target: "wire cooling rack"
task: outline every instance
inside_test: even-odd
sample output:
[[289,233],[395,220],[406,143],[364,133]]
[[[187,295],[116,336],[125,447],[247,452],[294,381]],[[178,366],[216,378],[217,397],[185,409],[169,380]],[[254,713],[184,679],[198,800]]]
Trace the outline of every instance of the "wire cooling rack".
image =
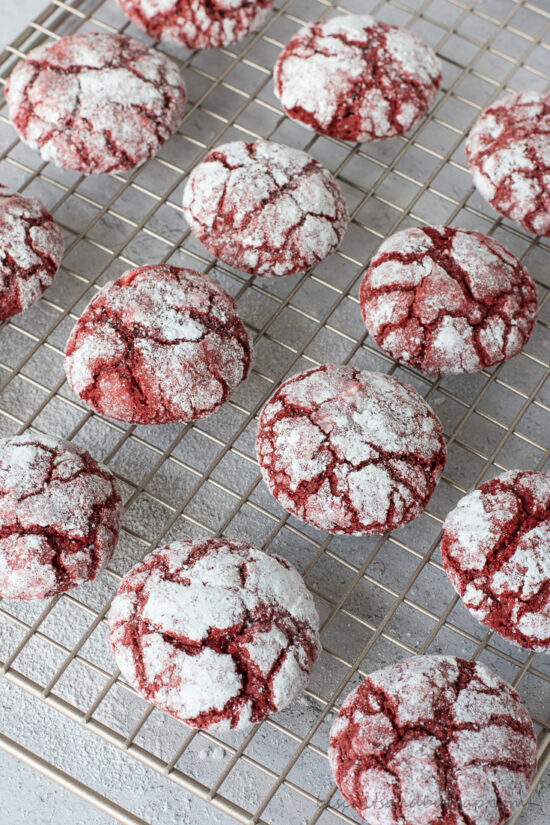
[[[537,240],[496,215],[474,191],[463,154],[464,138],[479,112],[504,90],[547,89],[550,81],[550,1],[374,0],[285,0],[258,34],[236,47],[188,54],[174,53],[186,79],[190,100],[182,127],[153,160],[131,174],[87,178],[48,165],[15,138],[4,106],[0,113],[0,181],[43,200],[66,230],[67,251],[56,281],[36,307],[0,326],[0,434],[8,435],[30,428],[73,439],[108,464],[121,480],[127,507],[123,533],[111,566],[98,580],[47,603],[0,603],[0,653],[6,678],[175,782],[243,823],[357,823],[333,784],[326,755],[329,727],[343,698],[371,670],[419,652],[440,652],[481,659],[518,688],[533,715],[539,736],[539,783],[550,761],[550,660],[509,645],[477,624],[461,606],[443,573],[438,548],[442,518],[466,490],[505,468],[548,468],[550,421],[550,301],[550,240]],[[193,731],[143,702],[122,679],[108,648],[105,615],[121,576],[150,549],[171,539],[224,533],[284,555],[300,569],[316,599],[322,622],[323,652],[304,697],[249,732],[222,735]],[[287,516],[269,495],[258,474],[253,447],[258,411],[285,376],[328,360],[394,374],[414,384],[433,406],[444,423],[449,452],[447,470],[426,512],[406,528],[384,537],[328,537]],[[235,298],[256,345],[253,375],[217,415],[192,425],[129,428],[93,414],[78,402],[63,379],[63,346],[76,318],[99,287],[132,266],[163,261],[211,272]],[[523,259],[539,285],[540,307],[536,330],[524,353],[497,369],[431,383],[384,356],[364,331],[356,296],[364,267],[382,239],[398,229],[424,222],[454,223],[493,235]],[[180,206],[185,175],[219,142],[261,136],[303,148],[324,162],[340,179],[353,220],[340,250],[309,274],[274,280],[255,279],[216,264],[188,232]],[[335,12],[371,12],[383,20],[410,27],[438,51],[444,66],[443,90],[433,111],[409,138],[358,146],[315,135],[285,118],[272,92],[271,69],[282,46],[304,22]],[[123,31],[138,36],[112,0],[54,0],[0,57],[0,78],[4,84],[16,60],[37,44],[78,30]],[[126,823],[145,822],[3,736],[0,744]],[[222,757],[204,759],[213,745]]]

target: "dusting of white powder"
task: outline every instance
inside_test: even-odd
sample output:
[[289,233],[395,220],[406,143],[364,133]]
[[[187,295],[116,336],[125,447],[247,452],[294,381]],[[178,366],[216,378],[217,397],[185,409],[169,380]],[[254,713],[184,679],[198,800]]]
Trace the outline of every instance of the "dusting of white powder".
[[[301,112],[307,112],[314,120],[315,128],[330,133],[340,109],[344,106],[358,118],[357,133],[353,138],[360,141],[391,137],[406,131],[418,122],[435,100],[440,80],[441,64],[433,52],[416,35],[405,29],[380,23],[369,15],[347,15],[312,23],[297,32],[279,58],[275,68],[275,92],[288,114],[301,121]],[[408,89],[412,99],[403,101],[396,115],[397,126],[391,122],[391,94],[387,91],[393,87]],[[419,87],[425,100],[417,100]],[[309,121],[304,119],[304,125],[311,128]]]
[[178,0],[118,0],[119,4],[135,25],[147,32],[150,36],[163,42],[170,43],[191,49],[216,48],[232,44],[241,40],[262,25],[271,10],[271,0],[264,0],[260,3],[256,0],[218,0],[212,5],[205,3],[201,0],[185,0],[185,4]]
[[[542,473],[511,471],[496,478],[500,486],[494,492],[481,488],[466,495],[448,515],[444,524],[444,561],[449,577],[466,605],[478,619],[491,626],[492,615],[496,611],[506,610],[506,618],[498,621],[497,631],[506,634],[505,621],[525,635],[523,641],[507,634],[511,641],[541,650],[548,649],[550,633],[550,596],[546,595],[541,601],[539,597],[550,579],[550,476]],[[517,531],[522,529],[523,520],[533,515],[529,510],[520,511],[522,504],[519,496],[533,496],[538,512],[536,523],[516,538]],[[506,530],[511,530],[510,542],[514,542],[514,551],[510,554],[508,544],[502,544],[502,536]],[[476,578],[469,582],[467,574],[471,571],[476,571]],[[537,600],[536,610],[529,609],[531,600]],[[495,550],[500,542],[500,551],[495,557]]]
[[502,521],[515,516],[516,508],[513,494],[503,494],[489,499],[479,490],[474,490],[460,500],[454,510],[449,513],[445,521],[445,531],[454,536],[453,548],[449,552],[459,560],[461,565],[468,570],[482,570],[500,535]]
[[[366,272],[360,292],[361,309],[366,325],[382,349],[398,360],[409,362],[430,377],[460,373],[470,373],[498,363],[517,354],[529,338],[536,320],[537,296],[535,284],[519,260],[493,239],[478,233],[453,227],[434,226],[400,231],[382,244]],[[438,248],[432,236],[441,240]]]
[[[500,806],[504,801],[509,815],[518,807],[528,790],[536,765],[536,741],[529,715],[516,692],[477,661],[473,666],[472,678],[459,686],[460,661],[452,657],[418,656],[372,674],[345,701],[339,716],[332,727],[329,760],[343,795],[364,818],[376,825],[423,825],[439,822],[441,815],[461,817],[462,810],[479,825],[501,825],[503,819]],[[441,739],[426,729],[426,720],[434,719],[445,728]],[[400,731],[393,724],[393,716],[385,708],[378,712],[380,694],[396,711]],[[455,783],[460,797],[457,801],[446,790]],[[366,755],[377,767],[362,767]],[[448,753],[449,761],[442,762],[442,747]],[[510,718],[523,730],[509,724]],[[502,761],[508,761],[509,767],[502,768]]]
[[[143,654],[147,699],[191,724],[196,716],[215,711],[227,713],[225,717],[210,727],[239,728],[248,726],[253,712],[253,697],[247,694],[237,707],[227,711],[226,706],[240,697],[245,685],[234,654],[218,652],[207,642],[210,632],[234,634],[233,628],[240,627],[236,637],[246,631],[242,649],[268,681],[272,678],[271,694],[276,710],[286,706],[304,686],[311,664],[297,635],[292,641],[273,619],[268,627],[266,619],[254,619],[259,609],[283,611],[285,626],[298,621],[314,650],[318,647],[318,618],[313,601],[296,570],[279,560],[240,542],[213,542],[203,555],[193,558],[191,554],[201,542],[181,541],[155,551],[126,576],[112,604],[109,619],[113,649],[122,672],[138,691],[143,689],[135,662],[136,653],[125,643],[127,623],[143,622],[146,629],[141,632],[139,644]],[[203,645],[196,650],[184,650],[172,640],[185,640],[187,645]]]
[[56,224],[38,199],[23,197],[10,189],[0,185],[0,320],[9,316],[2,309],[3,295],[4,289],[11,305],[14,301],[14,293],[18,296],[18,311],[23,311],[33,304],[53,281],[59,263],[63,254],[64,245],[62,228]]
[[189,176],[183,195],[184,215],[192,231],[211,252],[226,263],[257,275],[283,276],[307,269],[328,256],[340,244],[348,223],[347,207],[339,186],[326,168],[303,151],[263,140],[251,144],[239,141],[217,147]]
[[[121,279],[106,284],[90,303],[77,323],[67,344],[66,372],[72,388],[91,405],[97,404],[100,411],[114,418],[133,421],[135,415],[151,417],[145,423],[165,423],[171,420],[188,420],[214,411],[224,399],[224,392],[231,392],[247,375],[250,357],[249,340],[237,314],[234,302],[211,277],[189,270],[160,265],[141,268],[133,279],[128,272]],[[135,397],[125,383],[126,369],[135,375],[137,384],[146,398],[146,412],[135,413]],[[88,398],[88,393],[99,393],[99,401]]]
[[[379,373],[361,372],[345,366],[326,365],[292,378],[280,387],[261,413],[257,450],[264,479],[284,507],[318,527],[333,532],[361,532],[378,531],[388,518],[389,508],[393,505],[393,525],[404,522],[420,511],[422,500],[429,495],[443,468],[427,471],[425,467],[445,452],[440,423],[418,392],[393,378]],[[361,528],[350,528],[354,514],[358,517]],[[301,493],[302,485],[308,484],[307,493]]]
[[10,117],[25,142],[55,164],[87,173],[124,171],[143,162],[157,152],[160,146],[176,129],[182,117],[186,98],[185,86],[176,66],[164,55],[131,38],[109,34],[83,33],[65,37],[32,50],[15,68],[8,83],[7,95]]
[[550,515],[547,522],[538,525],[524,534],[518,543],[514,553],[493,576],[492,581],[493,590],[498,594],[514,592],[523,600],[532,598],[550,578]]
[[482,113],[471,130],[465,148],[474,182],[479,191],[494,208],[518,222],[528,231],[544,235],[550,234],[550,213],[547,206],[550,189],[550,114],[548,108],[550,99],[548,95],[530,91],[522,91],[502,98]]
[[[57,592],[57,564],[69,575],[73,587],[95,577],[111,558],[118,534],[122,509],[120,500],[107,506],[118,490],[117,482],[110,472],[106,478],[99,471],[109,472],[96,462],[97,472],[84,464],[83,450],[69,443],[45,435],[27,434],[0,440],[0,526],[10,534],[0,541],[0,594],[8,598],[44,598]],[[58,545],[58,537],[81,543],[81,547]],[[90,538],[91,528],[95,528],[95,542]]]

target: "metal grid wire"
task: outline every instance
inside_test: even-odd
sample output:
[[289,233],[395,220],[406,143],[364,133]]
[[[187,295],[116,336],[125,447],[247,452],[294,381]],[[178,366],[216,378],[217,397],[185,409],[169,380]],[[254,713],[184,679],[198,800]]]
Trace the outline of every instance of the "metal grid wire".
[[[5,677],[243,823],[350,823],[359,821],[335,790],[326,756],[329,726],[343,698],[372,669],[420,652],[444,652],[484,661],[518,688],[532,713],[539,735],[539,782],[550,761],[550,666],[547,656],[529,654],[488,633],[466,613],[444,576],[438,549],[441,520],[462,494],[492,474],[515,467],[542,468],[549,459],[550,367],[549,240],[536,240],[494,213],[474,191],[463,154],[464,138],[479,112],[504,90],[547,89],[550,82],[550,2],[501,0],[342,0],[283,0],[263,30],[237,47],[187,54],[173,53],[186,78],[190,100],[182,127],[154,159],[131,174],[88,178],[50,166],[16,139],[4,107],[0,112],[0,181],[43,199],[66,231],[67,251],[55,284],[37,306],[0,327],[0,433],[9,435],[30,428],[74,439],[108,464],[121,480],[127,508],[123,533],[111,566],[99,580],[44,604],[0,604],[0,649]],[[107,644],[105,614],[122,574],[161,541],[223,533],[283,554],[300,569],[315,597],[322,620],[323,653],[303,699],[245,734],[194,732],[140,700],[116,671]],[[288,375],[328,360],[391,373],[414,384],[443,418],[449,453],[447,469],[426,513],[394,535],[375,537],[327,537],[282,512],[260,481],[253,449],[257,413],[277,385]],[[240,312],[255,340],[255,365],[251,377],[218,414],[201,422],[156,428],[124,426],[94,415],[77,401],[64,381],[62,348],[76,318],[100,286],[132,266],[161,261],[209,271],[238,299]],[[496,369],[432,383],[385,357],[364,331],[356,298],[362,271],[382,239],[396,230],[425,222],[453,223],[493,235],[523,259],[539,285],[540,307],[536,332],[522,355]],[[340,250],[311,273],[286,279],[258,280],[216,264],[187,230],[180,205],[185,175],[220,141],[267,137],[308,150],[339,176],[353,220]],[[410,137],[361,146],[315,135],[285,118],[271,90],[271,68],[281,48],[301,24],[335,12],[371,12],[381,19],[409,27],[436,49],[444,64],[443,91],[429,116]],[[136,33],[111,0],[55,0],[0,57],[0,78],[4,83],[17,59],[43,40],[82,30]],[[224,760],[197,760],[198,749],[207,743],[223,748]],[[113,804],[105,809],[126,822],[142,822]],[[63,775],[65,783],[84,795],[87,789]]]

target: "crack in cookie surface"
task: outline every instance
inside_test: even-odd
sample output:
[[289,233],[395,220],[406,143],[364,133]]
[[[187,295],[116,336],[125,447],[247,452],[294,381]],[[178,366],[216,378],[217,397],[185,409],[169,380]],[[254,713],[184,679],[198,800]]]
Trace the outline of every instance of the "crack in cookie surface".
[[476,232],[445,226],[425,226],[398,232],[383,243],[366,271],[360,290],[361,311],[369,331],[383,350],[397,360],[408,363],[432,378],[453,374],[474,372],[495,365],[516,355],[524,346],[534,329],[537,309],[537,293],[534,281],[518,259],[493,239]]
[[210,252],[227,264],[252,274],[263,276],[283,276],[306,270],[324,259],[339,246],[348,225],[347,206],[337,182],[322,164],[304,152],[264,140],[253,143],[235,142],[216,147],[190,175],[183,196],[184,215],[192,231]]
[[347,366],[323,365],[285,381],[266,404],[260,416],[256,448],[262,474],[273,495],[286,510],[319,529],[335,533],[382,533],[400,526],[414,518],[425,508],[442,473],[446,458],[441,422],[415,389],[392,377],[360,370]]
[[260,721],[268,715],[285,707],[303,688],[319,652],[318,618],[313,601],[297,571],[283,558],[268,555],[242,542],[222,539],[202,541],[179,541],[151,553],[123,579],[109,613],[110,639],[118,665],[131,684],[149,701],[192,726],[202,728],[239,729]]
[[63,167],[89,174],[127,171],[139,165],[156,153],[165,140],[175,132],[183,115],[186,97],[185,84],[173,62],[136,39],[118,35],[87,33],[68,36],[35,48],[17,64],[9,79],[6,92],[10,118],[22,139],[45,159]]
[[461,499],[445,520],[441,552],[447,575],[468,609],[477,619],[510,641],[525,648],[541,651],[550,650],[550,476],[543,473],[524,471],[509,471],[487,482]]
[[519,806],[527,794],[536,769],[537,750],[533,724],[517,692],[482,664],[452,657],[418,656],[371,674],[345,701],[331,730],[329,760],[337,783],[345,799],[360,815],[374,825],[502,825]]
[[62,258],[64,248],[63,231],[38,199],[24,197],[9,188],[0,185],[0,320],[6,319],[25,310],[37,301],[46,289],[52,284]]
[[133,23],[154,39],[184,46],[189,49],[217,48],[237,43],[262,26],[272,9],[272,0],[117,0],[120,6]]
[[377,21],[369,15],[352,15],[312,23],[298,31],[289,42],[278,59],[275,69],[275,92],[289,116],[320,133],[347,140],[366,141],[393,137],[404,133],[421,120],[434,103],[441,81],[441,64],[432,50],[408,30]]
[[91,457],[88,452],[72,443],[41,435],[28,434],[0,440],[0,597],[26,600],[51,597],[95,578],[111,559],[118,537],[123,508],[118,483],[110,471]]
[[68,380],[76,394],[92,408],[112,418],[134,423],[158,424],[202,418],[215,412],[248,375],[252,351],[249,337],[238,315],[235,301],[209,276],[191,270],[165,265],[138,267],[106,285],[92,300],[73,329],[66,346],[66,369]]
[[480,193],[497,211],[523,226],[529,233],[550,236],[550,95],[531,91],[523,91],[502,98],[483,112],[475,123],[468,137],[465,148],[473,180]]

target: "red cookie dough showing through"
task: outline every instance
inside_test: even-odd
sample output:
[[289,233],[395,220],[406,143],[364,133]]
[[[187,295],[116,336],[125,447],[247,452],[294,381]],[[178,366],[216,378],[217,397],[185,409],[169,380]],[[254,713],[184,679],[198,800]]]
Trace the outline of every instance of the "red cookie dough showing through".
[[480,662],[471,662],[449,656],[420,655],[372,673],[346,699],[331,729],[329,759],[336,781],[344,798],[369,825],[503,825],[526,798],[537,767],[537,744],[531,719],[517,692]]
[[495,209],[503,215],[520,224],[527,232],[550,237],[550,95],[531,91],[522,91],[503,98],[483,111],[470,132],[465,149],[474,183],[483,198]]
[[192,270],[166,265],[140,267],[105,285],[91,301],[74,327],[67,343],[65,367],[68,380],[75,393],[92,409],[116,420],[137,424],[163,424],[202,418],[215,412],[248,375],[252,352],[250,339],[238,314],[235,301],[209,276]]
[[33,305],[53,282],[64,251],[63,231],[38,199],[25,197],[12,190],[0,185],[0,320],[4,320],[21,312]]
[[434,104],[441,82],[441,64],[435,53],[414,34],[403,28],[377,21],[369,15],[347,15],[308,24],[293,36],[279,57],[275,67],[275,93],[289,117],[320,133],[345,140],[363,142],[395,137],[408,131],[424,117]]
[[403,384],[393,377],[374,372],[362,371],[350,366],[324,365],[293,377],[280,386],[265,406],[260,416],[256,447],[262,475],[270,490],[283,508],[314,527],[331,533],[380,534],[404,525],[424,510],[443,471],[447,455],[441,423],[430,407],[412,386]]
[[24,435],[0,439],[0,598],[29,600],[49,598],[96,578],[110,561],[118,539],[123,509],[118,483],[110,471],[91,457],[87,451],[69,442],[43,435],[28,432]]
[[6,92],[10,118],[22,140],[40,153],[43,159],[65,168],[87,174],[129,171],[155,155],[160,147],[176,130],[183,116],[186,97],[185,84],[174,63],[142,42],[125,36],[93,33],[84,33],[64,37],[53,43],[49,42],[34,49],[16,65],[8,81]]
[[252,143],[238,141],[219,146],[208,154],[190,175],[184,191],[183,202],[184,215],[193,233],[209,251],[225,264],[255,275],[264,276],[284,276],[304,271],[322,261],[338,247],[348,226],[348,213],[346,203],[336,180],[321,163],[302,151],[265,140]]
[[503,473],[466,495],[448,515],[444,523],[441,549],[444,567],[450,581],[473,616],[509,641],[524,648],[540,651],[550,651],[550,474],[515,470]]
[[399,231],[383,243],[369,265],[360,289],[360,306],[366,326],[382,350],[397,360],[408,364],[431,378],[454,374],[475,372],[498,364],[516,355],[528,341],[536,322],[537,292],[533,280],[519,260],[493,239],[476,232],[445,226],[426,226]]
[[123,578],[108,615],[110,639],[116,661],[125,678],[148,701],[192,727],[223,730],[244,728],[287,706],[303,689],[319,652],[318,617],[313,600],[297,571],[282,557],[266,554],[243,542],[227,539],[176,541],[149,554]]
[[171,44],[181,45],[189,49],[217,48],[237,43],[262,26],[272,9],[272,0],[190,0],[118,0],[120,7],[135,25],[144,31],[152,38]]

